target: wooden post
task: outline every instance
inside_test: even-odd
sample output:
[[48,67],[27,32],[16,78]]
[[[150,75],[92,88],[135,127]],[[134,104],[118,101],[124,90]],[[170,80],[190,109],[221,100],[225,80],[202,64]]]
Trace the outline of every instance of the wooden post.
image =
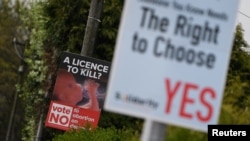
[[85,32],[82,48],[81,53],[81,55],[92,56],[94,48],[95,41],[98,29],[99,23],[101,22],[100,18],[104,0],[91,0],[91,3],[88,18],[86,27]]

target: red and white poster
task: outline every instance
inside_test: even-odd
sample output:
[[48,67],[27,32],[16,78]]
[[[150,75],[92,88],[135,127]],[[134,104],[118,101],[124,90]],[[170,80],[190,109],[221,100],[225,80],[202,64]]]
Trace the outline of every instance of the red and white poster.
[[97,126],[99,121],[100,113],[103,107],[105,95],[106,95],[106,88],[110,67],[110,63],[108,62],[80,55],[67,52],[63,52],[59,69],[58,70],[52,98],[46,121],[46,126],[62,130],[66,130],[82,128],[86,126],[93,128]]
[[239,2],[238,0],[135,0],[126,0],[124,4],[123,12],[114,54],[106,98],[104,108],[108,111],[149,119],[170,124],[178,125],[207,132],[207,124],[217,124],[220,112],[220,108],[223,95],[228,66],[234,37],[236,18]]

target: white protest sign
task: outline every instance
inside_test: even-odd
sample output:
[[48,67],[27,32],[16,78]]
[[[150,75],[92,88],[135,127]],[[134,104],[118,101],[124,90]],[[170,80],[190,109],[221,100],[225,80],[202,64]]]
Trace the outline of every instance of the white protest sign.
[[207,132],[207,124],[217,124],[222,100],[227,72],[234,35],[234,30],[239,1],[235,0],[204,0],[200,1],[182,0],[126,0],[123,13],[114,56],[105,104],[105,109],[110,111],[142,118],[152,119],[156,121],[182,126]]

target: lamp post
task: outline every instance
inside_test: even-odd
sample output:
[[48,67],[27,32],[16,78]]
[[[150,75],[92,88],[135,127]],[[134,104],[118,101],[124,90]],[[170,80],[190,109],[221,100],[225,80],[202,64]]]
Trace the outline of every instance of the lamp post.
[[[21,83],[22,77],[23,71],[24,73],[24,63],[25,63],[23,59],[24,48],[25,46],[24,44],[17,42],[16,43],[16,38],[14,38],[13,41],[14,47],[17,55],[21,60],[21,62],[18,69],[18,80],[17,84]],[[14,97],[13,105],[12,106],[10,118],[9,120],[7,132],[5,141],[9,141],[10,139],[10,135],[12,134],[13,124],[15,114],[16,110],[18,97],[19,91],[16,90]],[[24,47],[22,48],[17,48],[17,45]]]

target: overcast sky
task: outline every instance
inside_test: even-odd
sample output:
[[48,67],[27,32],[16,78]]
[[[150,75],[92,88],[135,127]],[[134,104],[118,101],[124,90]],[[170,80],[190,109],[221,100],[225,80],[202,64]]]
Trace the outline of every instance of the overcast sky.
[[250,43],[250,6],[249,8],[250,4],[250,0],[240,0],[239,13],[238,11],[237,23],[241,23],[244,30],[244,38],[248,43],[249,45]]

